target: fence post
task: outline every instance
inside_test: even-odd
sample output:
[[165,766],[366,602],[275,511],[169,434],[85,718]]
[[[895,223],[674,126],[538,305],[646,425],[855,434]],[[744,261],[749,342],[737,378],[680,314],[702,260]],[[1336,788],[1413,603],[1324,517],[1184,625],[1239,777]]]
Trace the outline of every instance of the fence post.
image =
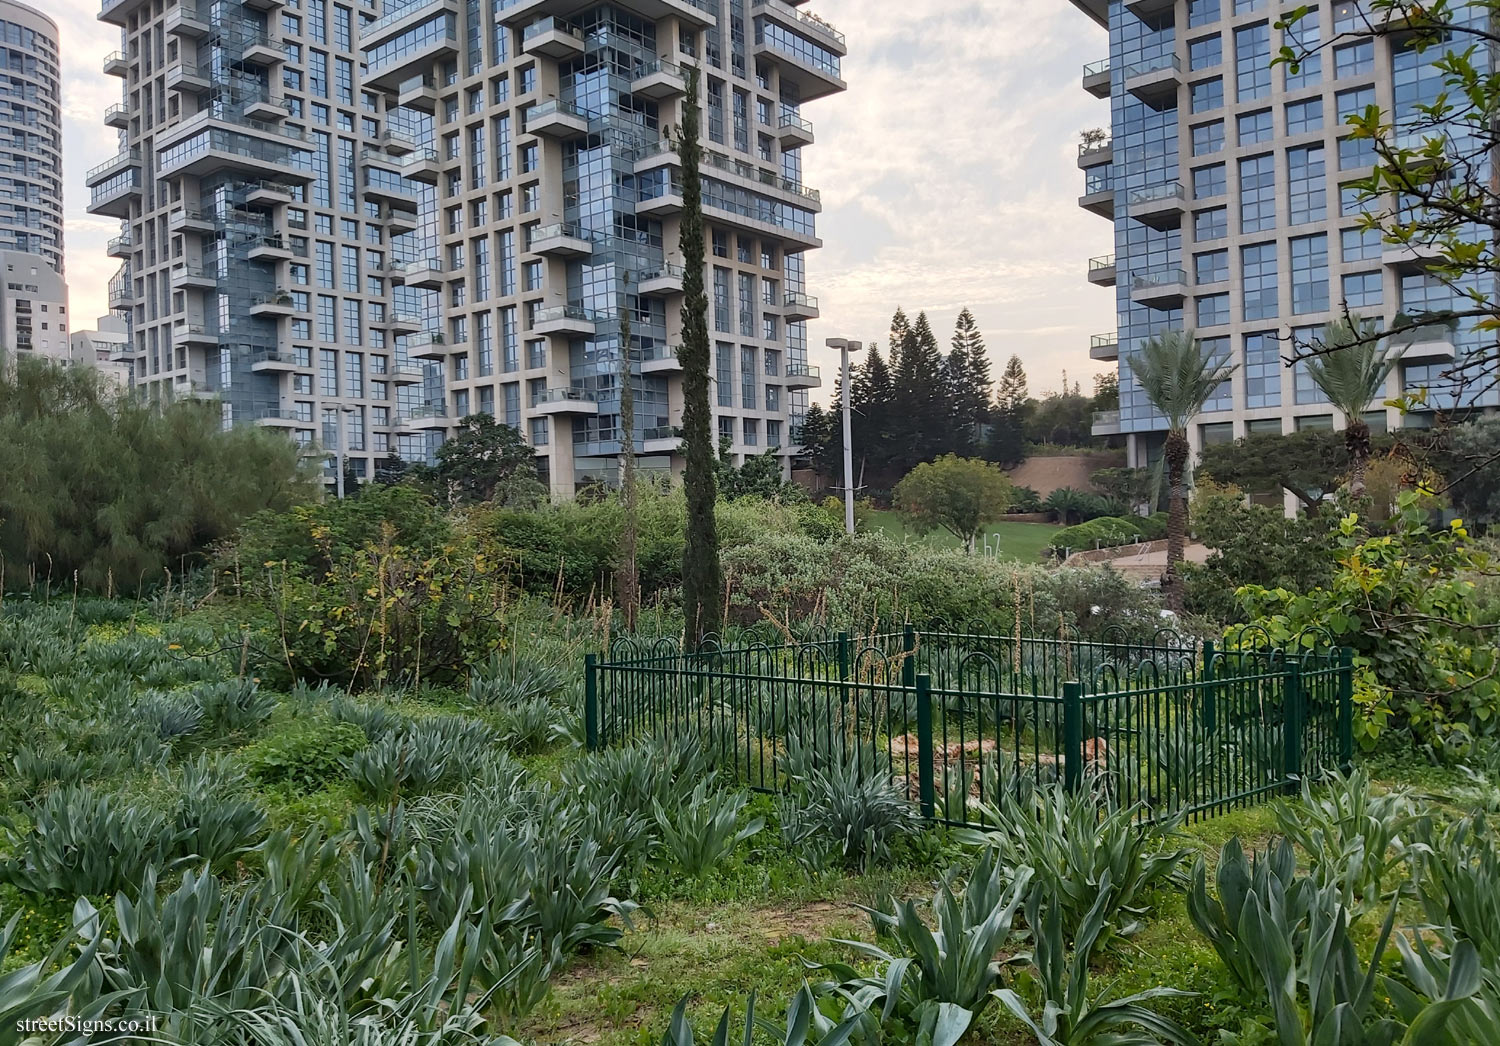
[[1294,795],[1300,791],[1302,767],[1303,698],[1300,660],[1294,657],[1288,657],[1285,662],[1284,685],[1284,785],[1286,793]]
[[836,637],[838,676],[839,680],[848,680],[850,671],[850,637],[848,631],[840,631]]
[[590,653],[585,656],[585,720],[586,750],[595,751],[599,750],[598,724],[597,659],[596,654]]
[[1063,739],[1064,785],[1069,792],[1077,792],[1082,785],[1084,765],[1083,743],[1082,686],[1079,681],[1068,681],[1063,684]]
[[916,647],[916,630],[913,624],[908,623],[904,626],[903,637],[903,652],[902,671],[903,687],[915,687],[916,665],[914,654]]
[[1353,757],[1352,717],[1353,676],[1352,650],[1344,646],[1339,653],[1338,704],[1338,723],[1340,769],[1346,773],[1351,768]]
[[1216,701],[1216,689],[1214,685],[1215,662],[1216,650],[1212,640],[1206,640],[1203,645],[1202,729],[1205,737],[1210,737],[1215,733],[1217,716]]
[[933,726],[930,686],[930,676],[923,674],[916,677],[916,698],[919,774],[919,801],[922,817],[930,819],[934,817],[935,807]]

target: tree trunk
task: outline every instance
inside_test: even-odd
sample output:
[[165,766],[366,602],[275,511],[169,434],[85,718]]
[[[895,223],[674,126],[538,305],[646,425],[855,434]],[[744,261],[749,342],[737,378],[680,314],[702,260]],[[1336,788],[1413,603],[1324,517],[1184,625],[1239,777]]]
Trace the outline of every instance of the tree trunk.
[[1346,415],[1345,441],[1351,464],[1349,486],[1350,494],[1355,498],[1363,497],[1365,490],[1365,479],[1371,446],[1370,431],[1368,425],[1362,419]]
[[1187,520],[1185,474],[1190,448],[1185,432],[1174,430],[1168,433],[1164,448],[1169,487],[1169,515],[1167,533],[1167,562],[1162,578],[1163,595],[1168,608],[1179,615],[1184,609],[1178,568],[1183,558]]

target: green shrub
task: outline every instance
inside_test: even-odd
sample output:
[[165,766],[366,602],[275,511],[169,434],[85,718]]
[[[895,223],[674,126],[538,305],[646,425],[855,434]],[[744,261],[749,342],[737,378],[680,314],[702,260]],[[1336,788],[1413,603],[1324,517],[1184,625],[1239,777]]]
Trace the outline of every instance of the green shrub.
[[793,784],[792,793],[780,806],[783,840],[787,849],[807,863],[820,864],[829,856],[835,856],[847,867],[863,869],[889,861],[891,843],[918,830],[917,809],[895,783],[896,776],[888,754],[871,749],[856,751],[839,746],[832,752],[814,752],[793,741],[787,748],[786,771]]
[[223,760],[217,761],[202,756],[184,766],[174,782],[175,789],[180,797],[173,823],[180,835],[180,847],[184,855],[218,869],[251,849],[264,837],[267,820],[264,808],[242,796],[246,778]]
[[764,818],[754,818],[742,829],[737,828],[738,816],[749,799],[742,793],[709,792],[709,779],[699,781],[690,795],[669,811],[657,800],[653,809],[665,851],[675,864],[689,877],[699,877],[729,856],[740,843],[758,833],[765,825]]
[[368,801],[383,802],[398,794],[419,795],[445,788],[470,775],[494,743],[495,734],[484,724],[456,717],[444,716],[413,722],[400,731],[389,734],[346,757],[344,762],[358,790]]
[[475,666],[471,673],[467,695],[469,703],[483,707],[506,707],[537,699],[551,699],[563,692],[570,685],[570,674],[560,666],[546,663],[513,652],[507,656],[494,651],[485,663]]
[[263,737],[242,751],[250,774],[260,783],[270,785],[289,784],[301,791],[313,791],[344,777],[346,760],[366,745],[366,733],[352,723],[319,719],[296,719]]
[[1096,548],[1115,547],[1133,543],[1138,540],[1151,540],[1144,535],[1147,530],[1154,530],[1154,526],[1146,523],[1142,517],[1099,517],[1077,525],[1065,528],[1052,537],[1048,547],[1055,553],[1089,551]]
[[202,713],[202,719],[209,730],[217,734],[242,733],[259,726],[274,713],[278,702],[273,694],[261,691],[255,681],[247,679],[237,679],[203,685],[193,690],[193,695]]

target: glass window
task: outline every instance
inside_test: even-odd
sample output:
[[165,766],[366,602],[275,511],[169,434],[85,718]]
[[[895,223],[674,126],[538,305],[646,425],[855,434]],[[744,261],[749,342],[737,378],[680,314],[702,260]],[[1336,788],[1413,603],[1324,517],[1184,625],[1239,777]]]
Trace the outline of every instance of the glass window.
[[1272,318],[1279,316],[1278,301],[1276,243],[1268,243],[1241,247],[1241,274],[1244,320]]
[[1302,101],[1289,103],[1285,107],[1286,113],[1287,131],[1289,135],[1321,130],[1323,126],[1322,98],[1313,98]]
[[1221,108],[1224,102],[1222,77],[1215,77],[1211,79],[1192,84],[1190,88],[1190,112],[1195,113],[1203,112]]
[[1202,285],[1217,283],[1229,279],[1228,250],[1215,250],[1194,255],[1195,283]]
[[1222,49],[1221,38],[1218,34],[1190,41],[1188,45],[1190,71],[1216,67],[1222,63]]
[[1228,235],[1227,216],[1227,208],[1221,207],[1194,212],[1194,239],[1198,242],[1204,242],[1222,238]]
[[1228,324],[1230,320],[1230,295],[1226,293],[1196,297],[1196,323],[1200,327]]
[[1225,137],[1223,120],[1219,120],[1191,127],[1192,155],[1196,156],[1215,153],[1223,150]]
[[1288,207],[1290,224],[1294,225],[1323,220],[1326,216],[1326,184],[1324,166],[1324,146],[1318,145],[1289,149],[1287,153],[1289,180]]
[[1346,123],[1351,116],[1363,115],[1369,106],[1377,104],[1374,86],[1365,86],[1338,92],[1335,97],[1337,116],[1339,124]]
[[1299,315],[1328,311],[1329,306],[1327,234],[1291,238],[1289,242],[1292,271],[1292,314]]
[[1276,205],[1274,156],[1270,153],[1259,156],[1243,158],[1239,162],[1241,232],[1252,232],[1274,229],[1276,224]]
[[[1275,331],[1247,333],[1244,337],[1244,377],[1247,408],[1273,407],[1281,405],[1281,381],[1280,344]],[[1280,420],[1274,422],[1276,432],[1280,432]]]
[[1191,171],[1194,199],[1206,199],[1226,194],[1226,182],[1225,165],[1221,163]]
[[1382,281],[1380,272],[1365,272],[1361,273],[1346,274],[1342,279],[1342,286],[1344,302],[1351,309],[1366,307],[1379,307],[1382,303]]
[[1237,89],[1237,97],[1240,101],[1264,97],[1269,95],[1271,84],[1270,49],[1269,26],[1263,22],[1239,28],[1235,32],[1235,46]]
[[1376,229],[1346,229],[1341,232],[1341,256],[1345,263],[1361,260],[1378,260],[1382,253],[1382,243],[1380,231]]
[[1189,0],[1188,7],[1188,26],[1191,28],[1214,23],[1220,19],[1220,0]]
[[1298,61],[1285,64],[1285,86],[1288,91],[1317,84],[1321,79],[1321,52],[1318,47],[1320,41],[1319,16],[1316,9],[1312,9],[1297,21],[1283,30],[1283,45],[1291,51]]
[[1237,128],[1238,144],[1245,145],[1269,141],[1274,137],[1274,124],[1271,110],[1267,109],[1239,115],[1237,119]]
[[[1228,336],[1202,338],[1200,344],[1205,356],[1213,367],[1219,367],[1230,362],[1231,356],[1231,344]],[[1204,405],[1203,412],[1223,411],[1233,409],[1233,377],[1221,383]]]
[[1343,79],[1372,73],[1374,69],[1374,42],[1369,39],[1334,48],[1335,79]]
[[1374,139],[1347,137],[1338,140],[1339,160],[1339,170],[1347,170],[1373,166],[1376,161]]

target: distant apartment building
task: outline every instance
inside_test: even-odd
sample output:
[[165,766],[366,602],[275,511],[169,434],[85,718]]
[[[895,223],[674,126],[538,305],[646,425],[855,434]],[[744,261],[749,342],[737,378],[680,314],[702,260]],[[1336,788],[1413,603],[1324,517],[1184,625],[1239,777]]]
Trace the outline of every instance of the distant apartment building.
[[130,385],[130,366],[123,359],[129,338],[127,323],[117,315],[111,314],[97,318],[95,327],[91,329],[76,329],[71,333],[70,360],[73,366],[85,366],[95,368],[114,385],[124,388]]
[[[1120,364],[1121,409],[1096,418],[1094,433],[1127,435],[1131,464],[1142,466],[1159,454],[1165,425],[1139,391],[1125,361],[1145,339],[1168,329],[1194,329],[1210,353],[1239,367],[1210,401],[1189,435],[1194,447],[1249,435],[1343,426],[1300,365],[1287,368],[1293,337],[1306,341],[1348,308],[1381,322],[1449,307],[1457,293],[1424,270],[1424,251],[1384,245],[1378,232],[1359,229],[1362,205],[1348,183],[1369,175],[1376,156],[1371,141],[1351,138],[1346,117],[1378,104],[1400,131],[1444,88],[1440,47],[1418,53],[1400,36],[1371,36],[1358,2],[1321,3],[1291,29],[1275,29],[1283,9],[1265,0],[1072,0],[1108,33],[1109,55],[1083,69],[1082,87],[1109,104],[1109,136],[1080,145],[1078,164],[1085,174],[1080,206],[1113,222],[1114,254],[1090,260],[1087,280],[1115,293],[1117,329],[1092,338],[1091,357]],[[1387,391],[1452,388],[1443,372],[1480,345],[1479,334],[1434,325],[1406,337]],[[1384,408],[1380,397],[1366,416],[1373,430],[1430,423],[1431,415]],[[1298,66],[1270,63],[1283,44],[1300,51],[1321,41],[1331,44]],[[1486,408],[1500,402],[1491,387],[1472,401]],[[1432,405],[1452,406],[1452,396],[1438,392]]]
[[0,250],[0,273],[3,277],[3,285],[0,289],[0,350],[20,356],[38,356],[64,362],[70,359],[71,348],[67,310],[68,296],[66,284],[41,255]]
[[52,19],[31,7],[9,0],[0,0],[0,250],[31,254],[44,260],[58,275],[64,275],[63,198],[61,147],[61,83],[58,28]]
[[[461,416],[486,411],[525,434],[554,493],[565,497],[583,483],[612,481],[627,428],[645,469],[680,470],[681,379],[677,362],[683,270],[677,247],[681,168],[666,135],[680,123],[688,65],[702,70],[706,212],[718,430],[740,455],[775,447],[787,456],[817,370],[807,364],[805,323],[818,309],[806,288],[804,254],[816,246],[817,193],[802,184],[801,150],[814,139],[801,105],[841,89],[842,35],[784,0],[489,0],[422,0],[386,5],[257,0],[241,5],[106,0],[100,18],[122,27],[122,49],[104,67],[124,80],[123,102],[105,117],[120,133],[120,154],[88,174],[92,212],[122,219],[110,251],[123,261],[110,300],[127,317],[135,386],[147,397],[200,396],[219,402],[225,421],[282,427],[301,443],[346,449],[356,475],[370,476],[381,458],[428,459]],[[619,418],[622,354],[634,381],[635,418]],[[632,344],[620,345],[620,314],[631,316]]]

